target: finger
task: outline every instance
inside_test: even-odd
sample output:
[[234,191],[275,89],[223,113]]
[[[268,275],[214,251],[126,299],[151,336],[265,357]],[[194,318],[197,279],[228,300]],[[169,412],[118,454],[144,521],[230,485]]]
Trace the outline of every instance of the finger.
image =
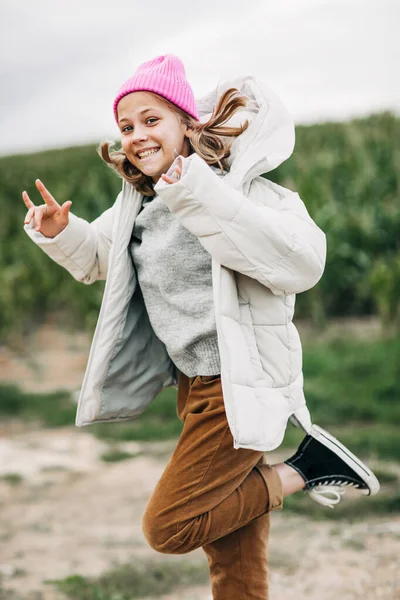
[[165,174],[162,174],[161,177],[163,180],[169,184],[173,184],[174,183],[173,179]]
[[52,195],[47,189],[42,182],[38,179],[35,182],[37,188],[46,204],[47,205],[60,208],[59,207],[59,205],[55,199]]
[[47,206],[41,206],[43,207],[38,207],[38,208],[35,212],[35,227],[36,231],[39,231],[41,226],[42,219],[47,209]]
[[22,197],[24,202],[28,209],[35,206],[33,202],[30,199],[26,191],[23,191],[22,193]]
[[68,215],[69,213],[70,208],[72,204],[72,201],[66,201],[61,207],[61,211],[63,214]]
[[33,207],[29,209],[26,215],[24,220],[24,224],[29,224],[35,211],[35,207]]

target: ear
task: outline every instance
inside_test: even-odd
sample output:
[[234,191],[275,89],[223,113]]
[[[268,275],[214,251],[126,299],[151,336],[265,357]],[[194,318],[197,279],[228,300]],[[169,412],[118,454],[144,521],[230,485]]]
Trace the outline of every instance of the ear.
[[193,129],[190,127],[186,125],[185,128],[185,133],[184,131],[185,137],[190,138],[193,136]]

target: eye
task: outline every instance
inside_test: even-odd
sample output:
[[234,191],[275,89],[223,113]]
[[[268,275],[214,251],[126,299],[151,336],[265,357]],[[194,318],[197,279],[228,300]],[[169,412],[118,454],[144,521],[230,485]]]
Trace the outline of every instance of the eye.
[[151,124],[157,121],[158,119],[154,117],[150,117],[152,118],[148,118],[146,121],[146,123],[152,122]]
[[124,127],[123,127],[121,131],[123,133],[125,133],[127,128],[132,126],[128,125]]

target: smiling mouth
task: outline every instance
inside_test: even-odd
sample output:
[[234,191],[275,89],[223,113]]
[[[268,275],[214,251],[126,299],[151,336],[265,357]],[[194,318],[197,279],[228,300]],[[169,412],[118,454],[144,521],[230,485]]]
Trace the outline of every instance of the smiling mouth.
[[145,151],[138,152],[137,155],[140,160],[147,158],[152,155],[158,153],[160,149],[160,147],[156,147]]

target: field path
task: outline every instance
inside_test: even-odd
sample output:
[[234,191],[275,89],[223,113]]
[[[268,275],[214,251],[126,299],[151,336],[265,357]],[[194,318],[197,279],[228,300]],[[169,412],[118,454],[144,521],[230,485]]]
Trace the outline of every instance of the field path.
[[[72,574],[99,575],[116,563],[129,563],[144,557],[162,561],[164,557],[148,549],[141,530],[141,517],[148,498],[174,447],[174,443],[143,444],[129,443],[122,446],[137,456],[119,463],[105,463],[100,456],[108,446],[84,430],[69,427],[56,430],[21,431],[12,435],[2,430],[0,440],[0,504],[0,568],[4,588],[18,592],[18,597],[57,600],[61,598],[52,585],[42,583],[47,579],[63,578]],[[370,600],[374,599],[394,600],[400,597],[400,518],[347,525],[342,523],[318,522],[286,514],[282,511],[273,515],[270,545],[271,579],[271,600]],[[210,594],[207,587],[197,587],[165,596],[163,600],[207,600]],[[204,557],[201,550],[186,556],[186,560],[203,561]],[[20,484],[15,482],[17,473],[21,478]],[[269,455],[273,462],[280,457]]]

